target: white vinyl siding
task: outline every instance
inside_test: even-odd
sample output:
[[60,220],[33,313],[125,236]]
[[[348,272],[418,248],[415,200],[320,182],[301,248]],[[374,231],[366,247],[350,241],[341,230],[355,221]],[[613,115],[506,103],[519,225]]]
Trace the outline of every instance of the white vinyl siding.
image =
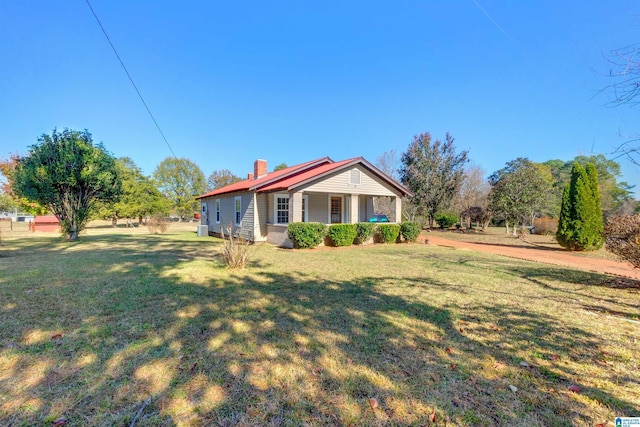
[[234,215],[235,223],[236,227],[241,225],[242,217],[242,197],[237,195],[234,199]]
[[[209,224],[209,231],[220,234],[223,227],[226,236],[229,232],[229,227],[235,228],[236,235],[240,235],[250,240],[254,239],[254,193],[235,193],[227,196],[223,195],[215,199],[211,198],[206,200],[208,210],[212,217]],[[240,200],[240,224],[236,223],[237,214],[236,209],[236,202]]]
[[307,219],[310,222],[317,222],[326,223],[327,221],[328,212],[327,195],[322,193],[311,193],[307,196],[307,204],[308,208]]
[[[354,193],[366,195],[387,196],[395,196],[400,194],[391,189],[388,185],[365,169],[360,167],[354,166],[353,168],[335,173],[297,189],[306,192],[318,192],[338,194],[342,193],[347,194]],[[360,171],[360,185],[351,184],[350,178],[352,171]]]

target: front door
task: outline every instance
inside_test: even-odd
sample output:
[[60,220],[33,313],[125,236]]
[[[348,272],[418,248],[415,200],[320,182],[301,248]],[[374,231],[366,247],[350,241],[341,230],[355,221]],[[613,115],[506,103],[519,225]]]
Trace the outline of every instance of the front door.
[[331,196],[330,201],[330,219],[332,224],[338,224],[342,223],[342,196]]

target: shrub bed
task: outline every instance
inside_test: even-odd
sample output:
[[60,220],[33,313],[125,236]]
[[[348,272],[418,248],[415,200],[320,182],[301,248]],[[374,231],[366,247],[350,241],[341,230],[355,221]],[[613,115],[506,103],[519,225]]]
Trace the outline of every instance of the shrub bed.
[[356,238],[355,242],[358,244],[363,244],[367,242],[375,233],[377,229],[377,223],[371,223],[365,222],[367,223],[360,223],[356,224]]
[[314,222],[297,222],[288,224],[288,235],[294,246],[294,248],[313,248],[319,245],[323,240],[327,234],[327,228],[325,224]]
[[400,225],[396,224],[379,224],[378,229],[378,233],[380,237],[379,240],[385,243],[395,243],[397,240],[400,233]]
[[420,226],[416,222],[405,221],[400,224],[400,233],[405,241],[410,242],[416,242],[421,230]]
[[356,224],[334,224],[329,227],[328,235],[335,246],[347,246],[351,245],[354,241],[357,235]]
[[459,221],[459,219],[456,215],[443,213],[445,214],[437,214],[434,219],[437,224],[443,229],[448,229]]

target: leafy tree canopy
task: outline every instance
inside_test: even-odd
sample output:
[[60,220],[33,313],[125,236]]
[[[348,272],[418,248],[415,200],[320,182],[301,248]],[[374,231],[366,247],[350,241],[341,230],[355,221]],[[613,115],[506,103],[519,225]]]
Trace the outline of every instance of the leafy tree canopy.
[[119,200],[108,204],[104,204],[100,207],[99,216],[105,218],[111,218],[117,221],[117,218],[139,218],[162,214],[167,214],[169,211],[169,200],[159,191],[157,186],[153,180],[142,173],[142,171],[131,158],[124,157],[116,160],[116,166],[121,177],[122,181],[122,194]]
[[447,208],[460,187],[468,153],[465,149],[458,154],[454,145],[454,138],[447,132],[444,142],[438,140],[432,141],[429,132],[415,136],[407,150],[401,157],[400,178],[404,185],[411,190],[413,194],[412,201],[420,214],[427,216],[430,227],[433,227],[436,213]]
[[100,200],[105,201],[116,200],[121,192],[121,182],[114,159],[101,144],[94,144],[90,132],[65,129],[60,132],[54,129],[51,135],[43,134],[36,145],[32,146],[27,156],[20,159],[13,173],[13,189],[17,195],[44,205],[58,217],[63,231],[69,240],[75,240],[88,221],[91,208]]
[[559,215],[559,209],[563,191],[566,185],[570,183],[573,166],[576,163],[584,167],[591,163],[596,169],[598,177],[598,187],[601,199],[602,210],[605,216],[613,214],[619,211],[632,196],[632,191],[633,187],[622,181],[619,181],[622,175],[619,163],[614,160],[608,159],[602,154],[597,155],[579,156],[570,161],[564,161],[557,159],[546,161],[543,164],[549,167],[552,174],[554,183],[552,191],[556,199],[555,208],[555,216]]
[[284,163],[279,164],[274,167],[273,171],[277,171],[280,170],[285,169],[289,166],[287,164],[283,162]]
[[536,215],[547,210],[550,202],[548,197],[551,186],[551,179],[548,170],[526,158],[519,158],[507,163],[505,167],[495,172],[488,178],[492,188],[489,196],[490,202],[490,209],[496,216],[501,216],[509,223],[515,224],[519,223],[523,225],[533,220]]
[[189,217],[199,210],[199,204],[194,198],[206,191],[206,184],[204,175],[200,168],[191,160],[184,158],[177,158],[169,157],[162,161],[155,170],[153,174],[154,178],[158,184],[161,192],[170,200],[172,209],[182,218]]

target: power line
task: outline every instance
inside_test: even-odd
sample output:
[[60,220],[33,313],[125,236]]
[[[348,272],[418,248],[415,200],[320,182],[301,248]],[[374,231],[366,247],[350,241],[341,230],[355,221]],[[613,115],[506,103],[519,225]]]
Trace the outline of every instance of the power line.
[[106,31],[98,17],[89,1],[90,0],[85,0],[85,1],[103,33],[127,76],[148,113],[174,158],[178,159],[172,148],[152,113],[139,90],[112,42],[109,37]]

